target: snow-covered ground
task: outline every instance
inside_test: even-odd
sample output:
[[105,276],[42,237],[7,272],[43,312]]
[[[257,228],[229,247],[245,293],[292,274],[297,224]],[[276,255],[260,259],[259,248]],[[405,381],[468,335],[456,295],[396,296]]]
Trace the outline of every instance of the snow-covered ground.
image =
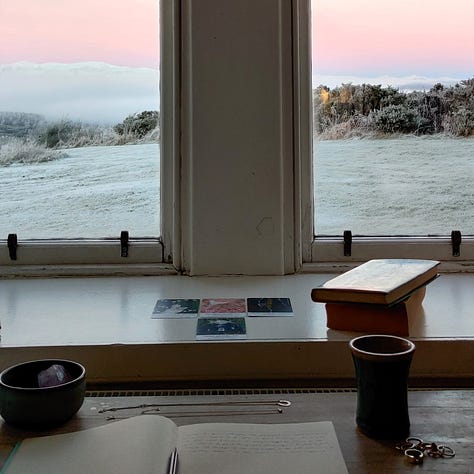
[[160,153],[158,144],[135,145],[81,148],[66,150],[68,157],[44,163],[15,165],[0,168],[0,231],[5,238],[8,233],[17,233],[19,239],[32,238],[119,237],[121,230],[128,230],[131,237],[159,236],[160,232],[160,178],[159,174]]
[[[451,230],[460,230],[464,233],[474,233],[474,139],[437,137],[407,137],[380,140],[362,139],[315,142],[315,222],[317,234],[341,235],[348,228],[355,234],[364,235],[450,234]],[[160,230],[160,190],[159,171],[160,153],[158,144],[92,147],[67,150],[67,157],[45,163],[14,165],[0,168],[0,233],[5,239],[8,233],[17,233],[20,239],[30,238],[119,237],[121,230],[129,230],[131,237],[159,236]]]
[[314,187],[316,196],[315,223],[317,234],[342,235],[344,230],[351,230],[356,235],[424,235],[428,234],[449,235],[452,230],[459,230],[463,233],[474,233],[474,138],[451,138],[439,137],[408,137],[388,139],[359,139],[315,142]]

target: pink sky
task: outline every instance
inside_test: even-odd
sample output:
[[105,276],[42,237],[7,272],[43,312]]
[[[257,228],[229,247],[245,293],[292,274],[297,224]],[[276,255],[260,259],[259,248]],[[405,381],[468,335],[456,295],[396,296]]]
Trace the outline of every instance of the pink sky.
[[65,62],[100,61],[122,66],[158,68],[159,64],[159,13],[158,0],[0,0],[0,64],[28,61],[37,63],[54,62]]
[[435,74],[464,75],[468,78],[474,75],[474,64],[472,53],[474,46],[474,29],[472,25],[474,14],[474,0],[469,0],[311,0],[313,13],[313,64],[323,74]]

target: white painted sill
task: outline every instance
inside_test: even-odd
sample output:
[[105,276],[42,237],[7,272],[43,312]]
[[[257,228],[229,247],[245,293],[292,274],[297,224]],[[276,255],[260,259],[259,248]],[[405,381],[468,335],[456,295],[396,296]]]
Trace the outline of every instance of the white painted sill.
[[[2,337],[0,347],[0,368],[31,358],[62,357],[75,359],[84,363],[88,370],[88,380],[92,382],[116,382],[178,380],[308,378],[345,378],[354,376],[347,342],[358,333],[331,331],[326,328],[324,305],[311,302],[310,290],[334,275],[330,274],[300,274],[288,276],[249,277],[190,277],[174,275],[153,276],[50,278],[0,280],[0,314]],[[410,322],[410,337],[418,345],[411,373],[417,377],[473,378],[474,371],[474,274],[443,274],[429,285],[424,303],[424,316]],[[247,337],[246,341],[202,342],[195,339],[196,319],[176,320],[150,319],[157,298],[201,297],[291,297],[295,315],[290,318],[247,318]]]

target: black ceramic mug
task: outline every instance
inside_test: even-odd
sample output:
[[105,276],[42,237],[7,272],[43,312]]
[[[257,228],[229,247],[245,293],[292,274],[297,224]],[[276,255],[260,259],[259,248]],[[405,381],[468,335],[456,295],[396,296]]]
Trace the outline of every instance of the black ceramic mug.
[[409,370],[415,347],[414,343],[406,339],[394,336],[384,335],[366,335],[351,340],[349,344],[355,368],[357,388],[357,399],[356,424],[363,433],[371,437],[381,439],[400,439],[406,437],[409,433],[410,422],[408,410],[407,387]]

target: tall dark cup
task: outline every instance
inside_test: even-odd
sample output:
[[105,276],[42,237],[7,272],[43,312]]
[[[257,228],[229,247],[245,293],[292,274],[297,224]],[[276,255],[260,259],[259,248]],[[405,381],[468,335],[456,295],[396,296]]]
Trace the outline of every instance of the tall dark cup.
[[406,339],[394,336],[382,335],[366,335],[351,340],[349,344],[355,368],[357,387],[357,399],[356,422],[360,430],[369,437],[381,439],[400,439],[406,437],[409,433],[410,422],[408,410],[407,387],[409,370],[415,347],[414,343]]

